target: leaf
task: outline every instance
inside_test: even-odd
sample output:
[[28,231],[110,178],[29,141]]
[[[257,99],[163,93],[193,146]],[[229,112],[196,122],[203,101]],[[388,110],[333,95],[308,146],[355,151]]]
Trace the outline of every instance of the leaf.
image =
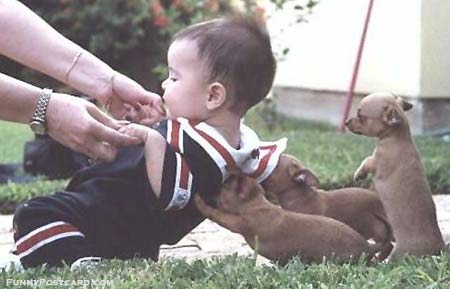
[[319,1],[309,0],[306,6],[308,9],[311,9],[319,3]]

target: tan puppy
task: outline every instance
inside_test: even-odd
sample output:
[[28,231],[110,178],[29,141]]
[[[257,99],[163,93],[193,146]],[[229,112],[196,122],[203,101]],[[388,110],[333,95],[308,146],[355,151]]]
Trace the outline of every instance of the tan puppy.
[[396,258],[406,254],[411,254],[419,256],[437,254],[446,247],[438,226],[435,207],[419,154],[411,135],[407,118],[404,111],[411,109],[412,105],[398,97],[388,93],[376,93],[365,97],[360,103],[357,116],[348,120],[346,126],[354,133],[378,138],[373,154],[365,159],[354,175],[355,180],[365,178],[369,172],[373,175],[374,187],[384,205],[389,220],[393,228],[395,238],[397,242],[390,258]]
[[379,257],[382,259],[388,255],[392,248],[393,234],[381,201],[374,192],[361,188],[345,188],[336,190],[326,191],[318,189],[319,182],[316,176],[310,171],[304,168],[301,164],[295,157],[284,154],[281,155],[278,163],[274,171],[262,184],[266,192],[266,196],[285,209],[300,213],[320,215],[335,219],[348,225],[363,236],[367,240],[372,239],[379,244],[383,252]]
[[346,225],[335,220],[321,216],[301,214],[287,211],[269,202],[264,196],[264,191],[261,185],[254,179],[237,172],[232,172],[229,178],[225,183],[216,201],[218,209],[208,206],[198,195],[195,200],[198,208],[202,214],[222,226],[234,232],[242,235],[250,246],[263,256],[271,260],[284,264],[294,256],[298,256],[305,262],[322,262],[324,258],[331,259],[340,262],[355,260],[364,253],[371,257],[375,254],[378,248],[370,244],[358,233]]

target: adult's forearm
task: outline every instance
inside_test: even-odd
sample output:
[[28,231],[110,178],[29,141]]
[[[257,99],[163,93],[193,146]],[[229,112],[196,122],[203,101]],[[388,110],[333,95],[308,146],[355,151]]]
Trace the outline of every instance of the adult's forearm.
[[46,74],[92,97],[99,98],[109,94],[105,92],[111,89],[111,81],[114,71],[106,64],[87,51],[82,48],[59,33],[32,11],[21,3],[15,0],[0,0],[0,25],[1,29],[0,38],[0,53],[23,64]]
[[38,97],[42,89],[0,73],[0,119],[3,120],[25,123],[29,123],[34,113]]

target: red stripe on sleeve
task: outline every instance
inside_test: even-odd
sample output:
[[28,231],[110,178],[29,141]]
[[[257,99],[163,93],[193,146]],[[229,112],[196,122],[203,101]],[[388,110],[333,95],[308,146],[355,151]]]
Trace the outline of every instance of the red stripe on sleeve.
[[188,190],[189,182],[189,178],[190,170],[188,165],[184,159],[182,157],[181,159],[181,166],[180,181],[179,186],[180,184],[180,188],[187,190]]

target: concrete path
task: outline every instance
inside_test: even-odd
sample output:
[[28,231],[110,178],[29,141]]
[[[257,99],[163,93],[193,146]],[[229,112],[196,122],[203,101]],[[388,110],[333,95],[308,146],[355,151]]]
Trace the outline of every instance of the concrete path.
[[[161,257],[176,258],[185,258],[189,260],[209,257],[230,255],[236,253],[239,255],[248,256],[253,254],[252,250],[240,235],[231,232],[208,220],[206,220],[174,246],[161,246]],[[450,243],[450,195],[436,195],[434,199],[437,209],[438,222],[446,243]],[[13,244],[12,229],[12,215],[0,215],[0,256],[11,250]],[[267,264],[268,262],[264,257],[258,257],[257,262]]]

